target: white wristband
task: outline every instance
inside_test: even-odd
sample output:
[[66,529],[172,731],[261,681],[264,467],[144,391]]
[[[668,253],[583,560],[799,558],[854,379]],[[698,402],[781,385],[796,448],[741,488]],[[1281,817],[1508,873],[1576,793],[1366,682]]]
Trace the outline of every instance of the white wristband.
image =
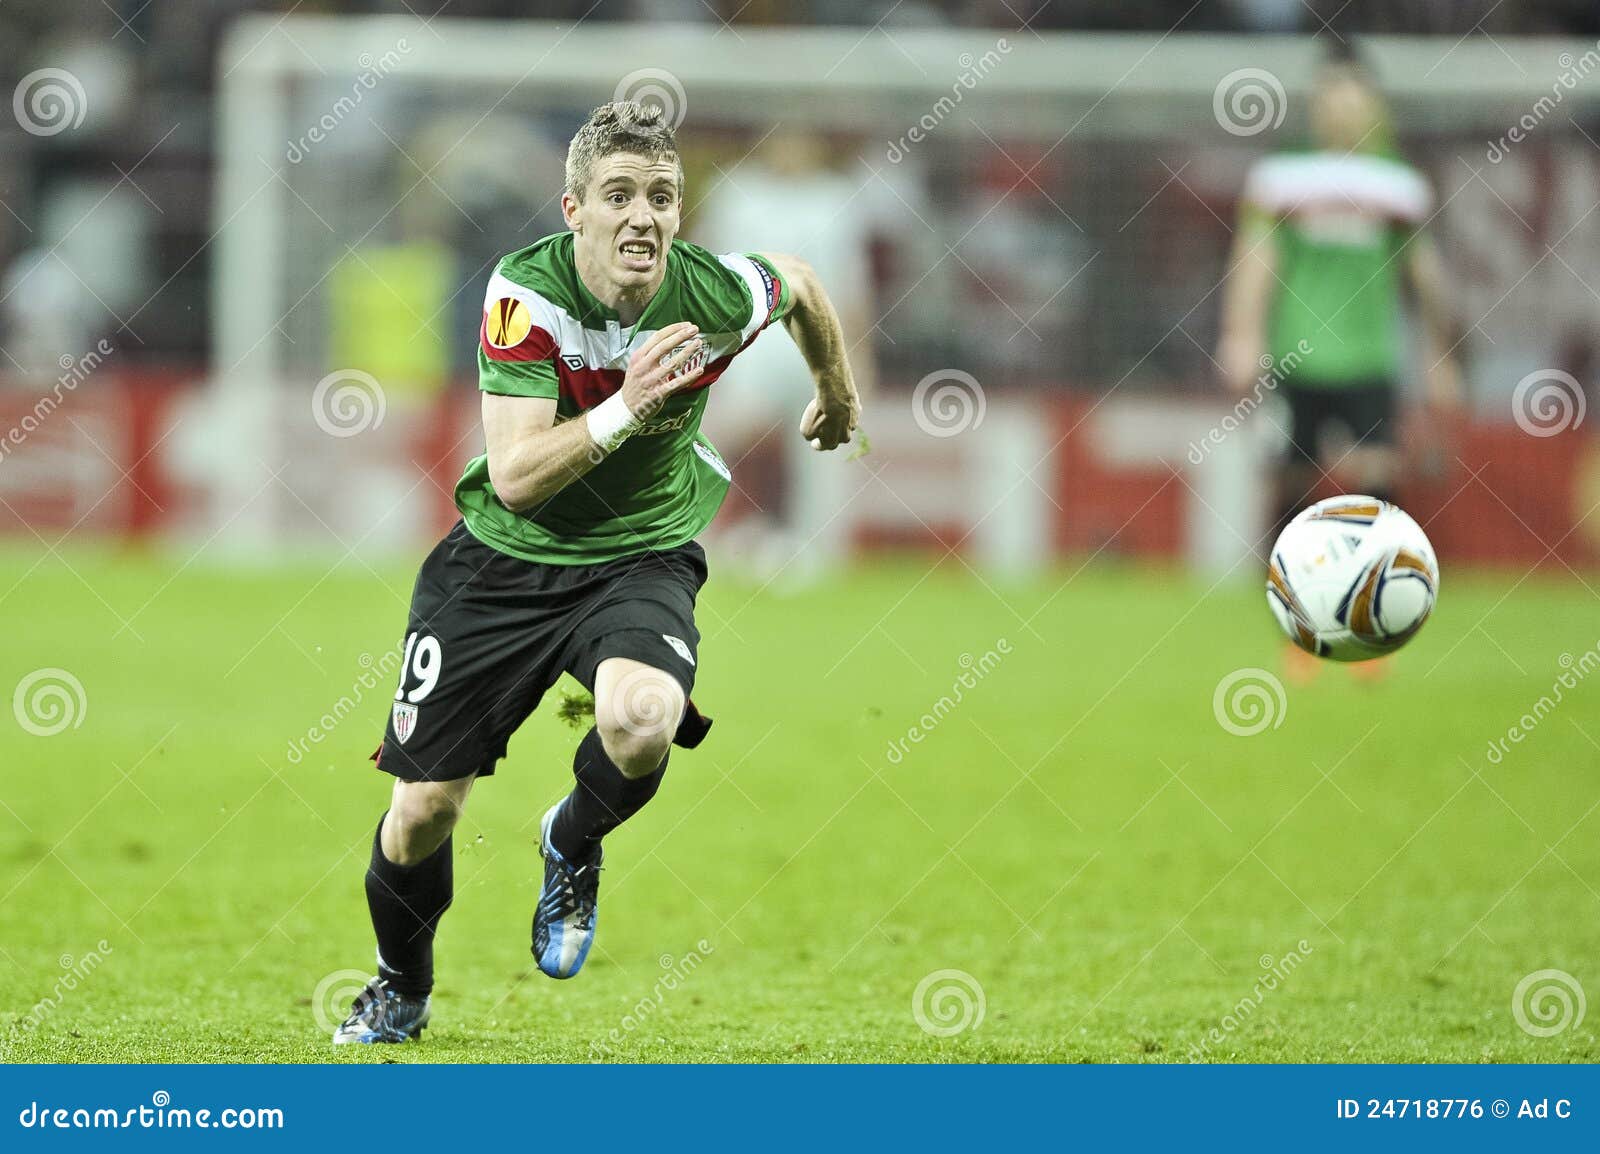
[[585,413],[588,432],[595,444],[606,453],[613,451],[643,424],[628,407],[619,391]]

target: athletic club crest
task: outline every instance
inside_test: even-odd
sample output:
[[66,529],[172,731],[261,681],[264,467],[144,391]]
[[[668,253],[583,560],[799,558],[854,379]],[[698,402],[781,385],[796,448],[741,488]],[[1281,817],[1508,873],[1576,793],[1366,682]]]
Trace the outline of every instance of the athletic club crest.
[[404,702],[394,702],[392,713],[393,730],[397,739],[401,744],[405,743],[415,730],[418,714],[418,705]]

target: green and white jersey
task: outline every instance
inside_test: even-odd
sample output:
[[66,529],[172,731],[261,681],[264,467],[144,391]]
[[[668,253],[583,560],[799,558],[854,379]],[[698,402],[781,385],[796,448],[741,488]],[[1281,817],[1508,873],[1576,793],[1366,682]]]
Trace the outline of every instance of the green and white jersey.
[[[1299,363],[1289,383],[1296,386],[1326,387],[1397,377],[1401,366],[1401,286],[1406,261],[1401,249],[1429,216],[1433,194],[1423,175],[1400,161],[1378,156],[1316,152],[1275,156],[1256,163],[1244,190],[1244,218],[1258,229],[1274,228],[1268,244],[1276,244],[1278,281],[1269,321],[1268,350],[1279,363],[1293,351]],[[1302,357],[1296,349],[1302,339],[1312,352]]]
[[573,419],[620,390],[631,355],[661,329],[680,322],[694,323],[707,346],[708,366],[693,388],[678,393],[605,460],[539,505],[514,513],[501,502],[490,484],[486,454],[471,461],[455,490],[455,502],[472,534],[493,548],[530,561],[558,564],[590,564],[689,542],[711,522],[732,480],[727,466],[699,431],[709,387],[765,326],[788,315],[792,292],[769,262],[753,254],[718,255],[679,239],[668,250],[664,281],[635,325],[627,327],[582,284],[575,267],[573,233],[549,236],[500,260],[487,288],[478,359],[481,390],[497,394],[557,400],[557,422]]

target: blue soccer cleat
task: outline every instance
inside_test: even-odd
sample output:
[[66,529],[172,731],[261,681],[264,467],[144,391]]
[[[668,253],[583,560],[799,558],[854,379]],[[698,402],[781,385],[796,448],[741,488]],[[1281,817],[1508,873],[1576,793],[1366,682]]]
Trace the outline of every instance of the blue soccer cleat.
[[419,1039],[430,1018],[430,998],[402,994],[394,990],[380,977],[373,977],[354,1001],[349,1017],[335,1030],[332,1040],[334,1045],[353,1044],[400,1043]]
[[586,861],[570,863],[550,843],[550,830],[560,804],[550,809],[542,818],[540,848],[545,861],[544,880],[532,924],[532,952],[541,971],[552,978],[563,979],[573,977],[583,965],[594,939],[597,913],[597,895],[602,854],[597,845]]

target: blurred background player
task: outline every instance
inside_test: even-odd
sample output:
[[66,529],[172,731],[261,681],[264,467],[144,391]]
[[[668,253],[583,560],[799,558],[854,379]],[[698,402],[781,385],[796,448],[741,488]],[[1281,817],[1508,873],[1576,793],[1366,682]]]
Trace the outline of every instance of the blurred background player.
[[[1278,377],[1291,414],[1287,448],[1271,477],[1272,521],[1262,552],[1320,486],[1393,500],[1402,473],[1397,415],[1406,354],[1404,288],[1409,283],[1419,307],[1428,404],[1439,410],[1456,408],[1460,399],[1460,374],[1438,252],[1424,229],[1435,211],[1433,191],[1426,177],[1399,157],[1386,105],[1369,75],[1351,56],[1332,56],[1320,72],[1310,106],[1312,151],[1275,154],[1256,163],[1246,182],[1224,298],[1218,360],[1227,388],[1240,396]],[[1318,667],[1315,659],[1290,646],[1290,674],[1306,678]]]
[[[728,448],[729,459],[742,475],[735,492],[753,510],[722,529],[723,555],[760,579],[778,576],[780,588],[809,582],[840,567],[849,539],[850,494],[861,482],[851,474],[845,454],[821,459],[788,433],[793,413],[814,394],[813,378],[793,342],[770,341],[753,344],[719,381],[719,404],[706,423],[707,432]],[[858,390],[869,396],[874,373],[870,336],[874,318],[870,252],[874,214],[869,210],[880,189],[860,172],[847,174],[832,167],[828,142],[819,134],[779,128],[760,141],[733,173],[724,174],[708,192],[693,221],[696,240],[717,252],[743,247],[792,253],[807,261],[828,289],[846,331],[859,334],[848,353]]]

